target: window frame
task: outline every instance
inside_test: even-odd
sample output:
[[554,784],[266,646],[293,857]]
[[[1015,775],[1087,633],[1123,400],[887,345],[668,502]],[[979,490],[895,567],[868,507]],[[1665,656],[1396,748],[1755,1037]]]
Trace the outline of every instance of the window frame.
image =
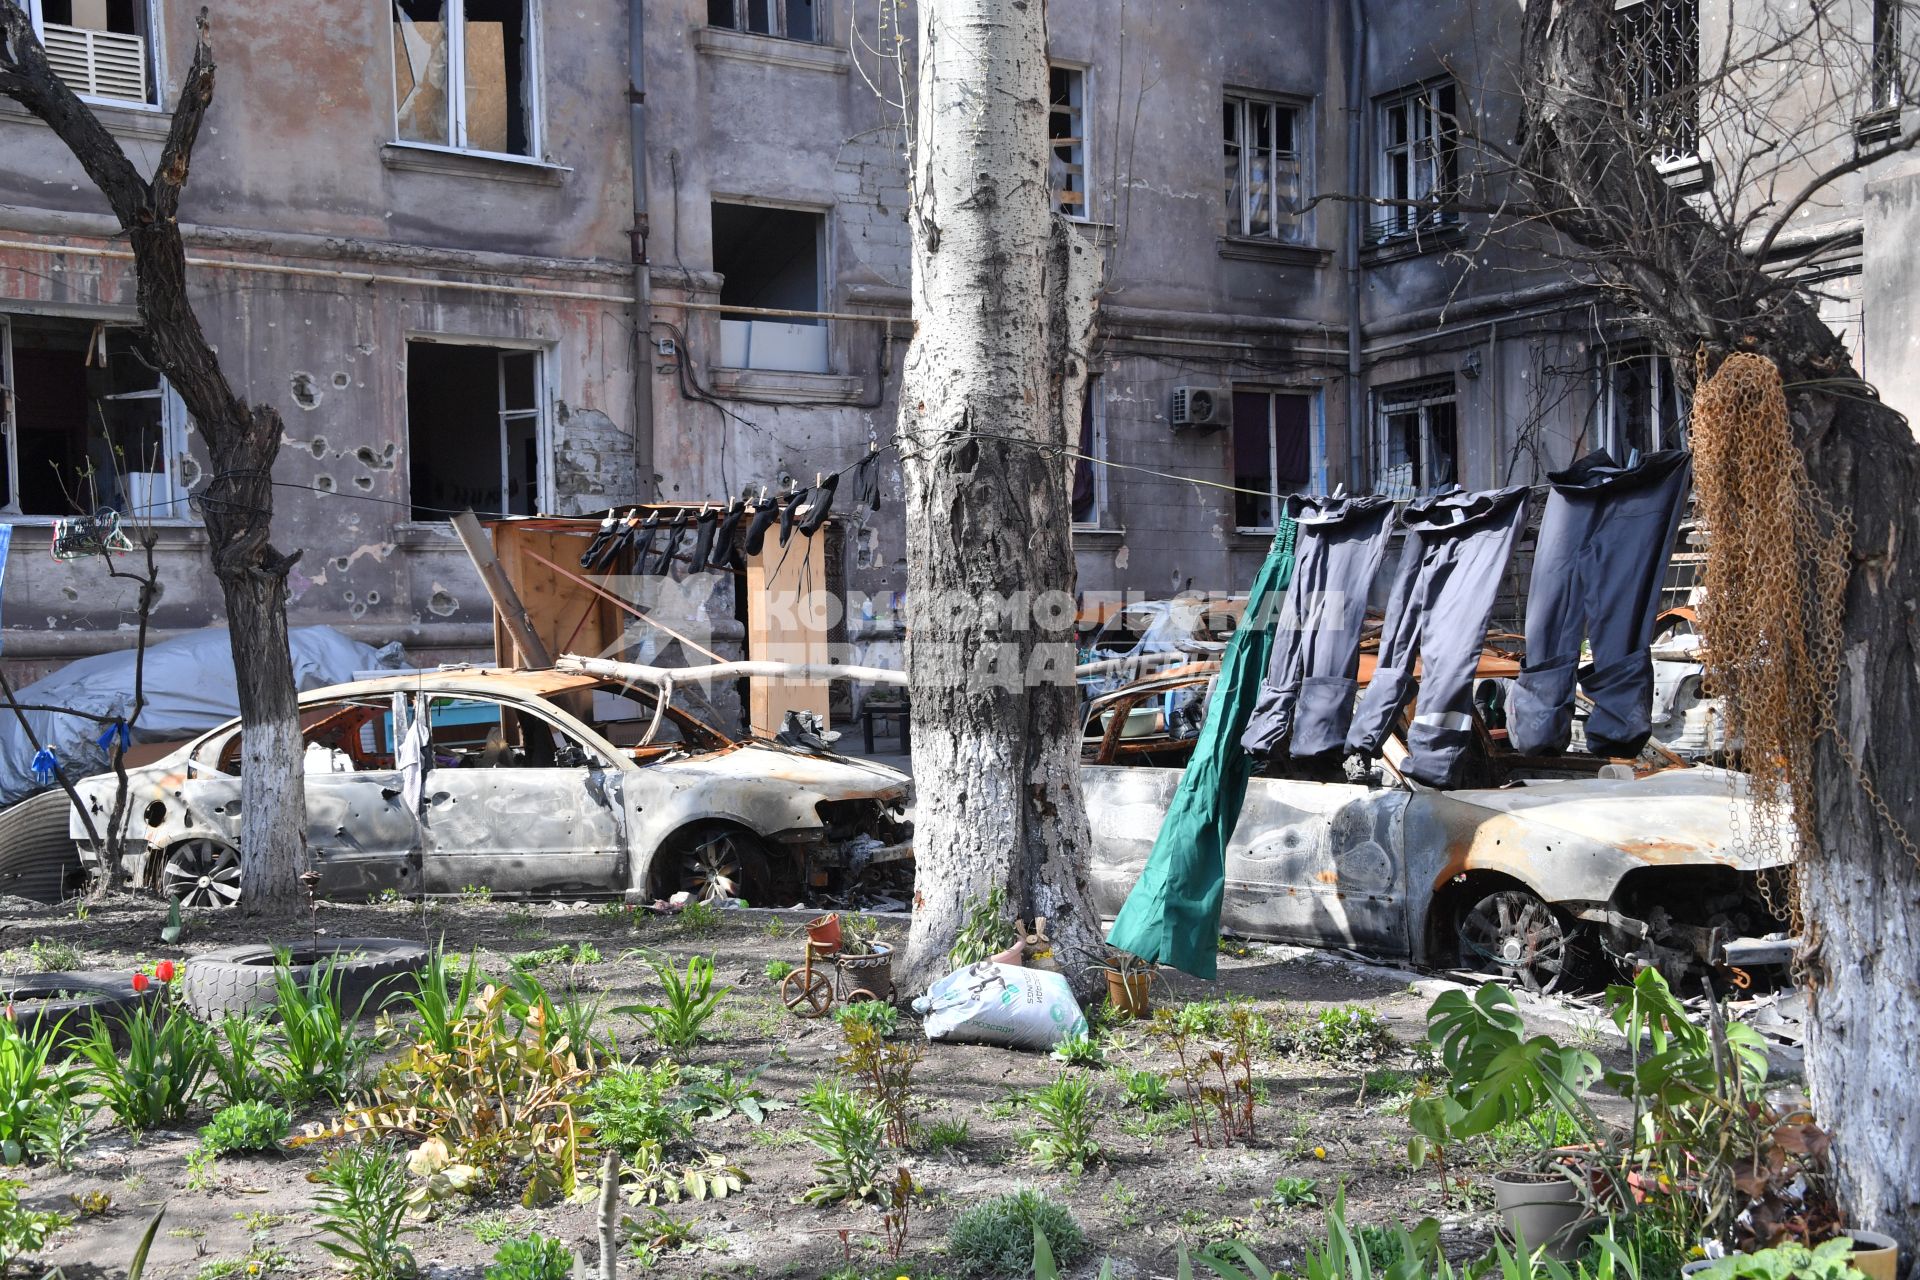
[[[1312,99],[1285,94],[1229,88],[1222,95],[1222,110],[1235,109],[1237,116],[1236,133],[1238,210],[1234,209],[1231,195],[1227,195],[1227,237],[1264,243],[1302,243],[1308,239],[1308,215],[1293,209],[1282,210],[1279,196],[1282,153],[1278,146],[1278,128],[1274,130],[1275,144],[1268,159],[1269,231],[1252,231],[1251,134],[1251,109],[1257,106],[1292,115],[1292,130],[1291,169],[1296,196],[1306,191],[1311,181]],[[1223,132],[1221,148],[1227,145]]]
[[[506,426],[508,417],[527,417],[528,410],[508,410],[505,405],[505,370],[503,356],[530,355],[534,358],[535,445],[539,468],[534,487],[534,512],[552,512],[556,506],[553,489],[554,449],[551,394],[547,375],[551,345],[532,341],[409,330],[403,337],[403,347],[421,343],[487,348],[496,352],[496,428],[499,433],[501,506],[508,507],[509,444]],[[409,407],[403,410],[406,435],[408,490],[406,503],[411,524],[442,527],[450,525],[450,515],[420,519],[412,490],[414,427]],[[406,405],[412,369],[410,358],[403,371],[401,404]]]
[[518,0],[526,9],[528,29],[527,121],[528,149],[525,154],[466,146],[467,110],[465,41],[467,0],[442,0],[447,7],[447,57],[448,69],[447,102],[448,144],[402,138],[399,113],[402,103],[398,82],[399,23],[393,19],[394,0],[388,0],[390,45],[389,78],[392,97],[391,118],[392,146],[520,163],[545,164],[544,113],[544,47],[542,0]]
[[[836,307],[837,264],[834,257],[836,228],[833,224],[836,207],[793,203],[724,194],[717,191],[709,193],[708,217],[715,206],[771,209],[806,215],[814,219],[815,302],[813,308],[794,308],[814,311],[814,319],[771,317],[754,314],[755,308],[741,303],[742,310],[719,309],[713,313],[719,322],[765,322],[815,326],[823,331],[824,368],[819,370],[798,370],[756,366],[750,362],[738,365],[724,363],[724,358],[717,353],[712,368],[778,375],[837,376],[836,341],[840,334],[836,322],[830,318]],[[717,272],[717,264],[709,267]]]
[[[147,34],[145,38],[145,71],[149,79],[147,100],[143,101],[76,92],[81,101],[89,104],[152,112],[165,111],[164,92],[167,81],[162,33],[160,0],[136,0],[145,10],[147,21]],[[27,10],[36,38],[45,43],[45,22],[43,14],[43,0],[16,0]]]
[[[1461,191],[1460,89],[1453,77],[1442,75],[1374,98],[1373,126],[1374,194],[1381,198],[1433,202],[1429,208],[1401,204],[1380,209],[1369,221],[1366,235],[1370,244],[1390,243],[1459,225],[1461,214],[1443,206]],[[1394,143],[1389,123],[1393,110],[1408,110],[1407,142]],[[1404,153],[1407,167],[1407,195],[1394,195],[1395,157]],[[1441,107],[1441,94],[1450,95],[1450,107]],[[1416,180],[1424,171],[1425,185]],[[1419,154],[1423,145],[1429,154]]]
[[797,43],[818,45],[827,43],[826,20],[828,5],[822,0],[814,0],[813,7],[814,34],[810,37],[798,37],[787,33],[787,9],[785,0],[768,0],[769,26],[779,30],[757,31],[738,22],[742,6],[751,0],[717,0],[731,7],[735,22],[729,26],[712,22],[712,5],[716,0],[708,0],[708,17],[705,24],[709,29],[730,31],[745,35],[785,40]]
[[[1431,474],[1434,451],[1432,447],[1432,407],[1445,403],[1453,410],[1453,444],[1454,476],[1442,483],[1461,483],[1459,412],[1459,388],[1451,373],[1416,379],[1377,389],[1373,394],[1376,458],[1373,485],[1374,492],[1402,501],[1430,495],[1439,488]],[[1417,413],[1419,436],[1418,473],[1405,490],[1387,482],[1391,438],[1390,417],[1410,412]]]
[[[1672,404],[1678,416],[1673,425],[1678,437],[1677,447],[1686,447],[1690,437],[1691,404],[1684,394],[1684,386],[1675,375],[1672,359],[1654,350],[1650,343],[1630,341],[1600,348],[1601,357],[1595,371],[1595,438],[1618,460],[1624,462],[1630,449],[1639,449],[1642,455],[1660,450],[1667,425],[1658,419],[1671,383]],[[1649,427],[1654,439],[1645,442],[1626,439],[1620,413],[1622,398],[1619,382],[1622,371],[1632,363],[1647,361],[1651,366]]]
[[[1072,530],[1084,532],[1103,529],[1108,500],[1107,468],[1104,464],[1108,456],[1106,399],[1101,374],[1091,373],[1086,378],[1083,393],[1083,403],[1090,422],[1090,448],[1087,456],[1093,490],[1091,519],[1083,520],[1073,516],[1071,507],[1075,478],[1079,464],[1076,458],[1074,471],[1069,473],[1069,510]],[[1074,450],[1078,453],[1078,436]]]
[[[1268,404],[1266,425],[1268,497],[1275,520],[1269,525],[1248,525],[1240,523],[1238,503],[1243,494],[1236,491],[1228,496],[1234,503],[1233,526],[1236,533],[1252,535],[1271,535],[1278,530],[1278,519],[1284,498],[1300,492],[1310,492],[1322,470],[1322,440],[1324,403],[1321,388],[1234,383],[1228,389],[1229,401],[1242,395],[1258,395]],[[1279,396],[1293,396],[1307,400],[1307,476],[1304,488],[1281,491],[1278,474],[1278,449],[1276,401]],[[1230,478],[1237,486],[1238,472],[1234,467],[1233,432],[1239,425],[1237,419],[1228,432],[1228,462]]]
[[[1654,118],[1655,103],[1674,89],[1663,88],[1661,67],[1671,63],[1676,48],[1688,36],[1669,21],[1684,6],[1690,10],[1692,49],[1684,55],[1691,60],[1690,84],[1700,83],[1700,0],[1616,0],[1613,18],[1614,55],[1625,94],[1626,112],[1654,143],[1649,159],[1661,170],[1686,169],[1701,163],[1701,128],[1697,91],[1683,109],[1675,108],[1676,131],[1691,145],[1663,151],[1660,140],[1663,124]],[[1638,21],[1649,36],[1638,56],[1621,33],[1626,21]],[[1649,22],[1646,17],[1658,5],[1659,19]],[[1638,9],[1637,17],[1627,17]]]
[[[1092,192],[1090,178],[1088,121],[1091,98],[1091,69],[1084,64],[1049,59],[1048,63],[1049,85],[1048,113],[1049,131],[1048,142],[1049,206],[1055,214],[1076,222],[1093,221]],[[1067,203],[1060,199],[1061,195],[1072,191],[1071,187],[1054,188],[1054,165],[1056,161],[1078,170],[1080,212],[1071,212]],[[1064,105],[1054,103],[1052,95],[1052,78],[1055,72],[1063,72],[1078,79],[1079,104],[1068,103]],[[1060,114],[1079,121],[1079,135],[1068,134],[1058,142],[1052,135],[1053,120]],[[1065,160],[1060,156],[1063,149],[1073,155],[1075,159]]]
[[1872,0],[1870,15],[1869,52],[1868,113],[1897,115],[1907,104],[1909,95],[1902,71],[1904,59],[1902,8],[1901,0]]
[[[191,419],[180,396],[164,374],[156,373],[160,385],[150,391],[118,393],[100,397],[87,397],[90,404],[97,399],[121,402],[148,399],[160,400],[163,474],[167,481],[163,506],[180,514],[156,516],[147,511],[121,513],[133,524],[162,527],[193,527],[201,523],[192,513],[190,488],[181,475],[180,460],[188,454],[187,440]],[[13,336],[15,323],[21,319],[72,320],[118,328],[134,328],[134,324],[114,324],[94,318],[0,311],[0,432],[3,436],[7,483],[0,490],[0,524],[45,525],[86,513],[77,511],[64,514],[25,513],[20,510],[20,499],[13,481],[21,474],[18,455],[17,404]]]

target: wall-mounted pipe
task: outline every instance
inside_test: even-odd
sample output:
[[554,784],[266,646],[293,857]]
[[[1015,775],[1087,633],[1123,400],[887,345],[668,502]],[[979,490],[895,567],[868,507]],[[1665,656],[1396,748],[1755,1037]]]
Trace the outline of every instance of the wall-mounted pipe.
[[[1347,309],[1348,449],[1347,482],[1357,487],[1363,483],[1362,472],[1365,465],[1365,431],[1366,405],[1363,378],[1361,313],[1363,294],[1361,253],[1364,228],[1363,204],[1357,198],[1347,203]],[[1364,160],[1367,131],[1365,62],[1367,51],[1365,0],[1348,0],[1347,133],[1347,183],[1356,197],[1365,190]]]
[[635,497],[645,497],[653,488],[653,449],[654,419],[651,275],[647,247],[650,228],[647,189],[647,136],[644,19],[646,0],[629,0],[629,113],[633,218],[631,248],[634,276],[633,371],[633,443],[639,492]]

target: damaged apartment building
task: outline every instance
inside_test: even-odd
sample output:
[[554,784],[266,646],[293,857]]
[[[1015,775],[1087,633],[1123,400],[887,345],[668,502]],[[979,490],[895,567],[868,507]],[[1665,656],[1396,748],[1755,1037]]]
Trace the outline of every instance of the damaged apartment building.
[[[294,624],[328,623],[375,643],[401,639],[419,662],[491,657],[488,597],[447,522],[455,512],[582,515],[637,501],[695,504],[808,484],[889,442],[911,322],[908,184],[894,49],[912,50],[912,11],[827,0],[408,0],[316,6],[255,0],[211,8],[220,82],[183,205],[196,303],[236,385],[284,414],[276,539],[305,551],[291,587]],[[1652,450],[1685,437],[1681,382],[1632,325],[1555,260],[1449,206],[1477,184],[1467,135],[1511,138],[1519,0],[1197,0],[1174,10],[1120,0],[1051,0],[1049,108],[1054,205],[1106,258],[1072,507],[1082,592],[1242,591],[1265,552],[1282,496],[1308,488],[1412,493],[1531,480],[1591,447]],[[0,344],[6,387],[0,517],[18,527],[5,582],[5,658],[30,671],[127,642],[130,597],[94,563],[41,556],[51,521],[101,503],[144,512],[160,532],[163,633],[221,620],[195,497],[208,482],[204,455],[177,399],[128,347],[135,316],[129,258],[99,195],[47,128],[0,100]],[[1917,192],[1911,164],[1895,159],[1846,176],[1773,249],[1813,279],[1869,378],[1897,405],[1920,386],[1905,334]],[[27,6],[56,64],[139,164],[153,163],[192,47],[195,5],[166,0],[7,0]],[[1706,199],[1727,196],[1710,129],[1676,100],[1726,11],[1691,0],[1637,0],[1620,8],[1644,55],[1629,91],[1661,106],[1664,178]],[[845,511],[821,553],[853,602],[845,633],[867,661],[891,661],[905,556],[897,458],[885,453],[879,510]],[[1823,148],[1841,156],[1901,128],[1916,36],[1894,0],[1856,0],[1845,19],[1875,74]],[[731,653],[743,636],[733,605],[716,599],[713,637]]]

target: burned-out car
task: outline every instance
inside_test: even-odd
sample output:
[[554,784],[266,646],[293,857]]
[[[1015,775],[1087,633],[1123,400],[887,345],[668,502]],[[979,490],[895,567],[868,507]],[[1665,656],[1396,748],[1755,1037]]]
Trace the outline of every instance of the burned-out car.
[[[1723,972],[1785,964],[1793,946],[1770,907],[1761,879],[1778,861],[1748,853],[1737,838],[1748,780],[1724,769],[1687,766],[1656,748],[1632,763],[1579,755],[1527,759],[1505,748],[1503,732],[1477,713],[1471,787],[1435,791],[1403,776],[1404,740],[1391,739],[1375,779],[1350,782],[1337,761],[1274,760],[1276,775],[1253,778],[1227,858],[1222,927],[1245,936],[1320,947],[1344,947],[1422,967],[1488,969],[1540,991],[1599,975],[1608,959],[1624,968],[1651,963],[1674,979],[1708,969]],[[1143,869],[1178,782],[1193,737],[1138,715],[1140,707],[1167,706],[1174,695],[1204,696],[1213,671],[1201,668],[1141,682],[1090,706],[1082,776],[1094,835],[1093,886],[1101,913],[1116,914]],[[1511,674],[1510,658],[1489,653],[1479,674],[1489,683]]]
[[[680,891],[759,902],[793,902],[807,890],[835,889],[871,869],[911,859],[910,779],[894,769],[756,739],[734,740],[679,706],[664,691],[563,672],[446,668],[334,686],[302,696],[308,850],[321,896],[456,894],[474,885],[502,895],[663,897]],[[128,854],[129,881],[192,906],[229,906],[238,900],[242,729],[236,719],[131,773]],[[104,774],[79,783],[79,795],[103,830],[113,809],[115,778]],[[86,862],[98,862],[77,812],[69,826]]]

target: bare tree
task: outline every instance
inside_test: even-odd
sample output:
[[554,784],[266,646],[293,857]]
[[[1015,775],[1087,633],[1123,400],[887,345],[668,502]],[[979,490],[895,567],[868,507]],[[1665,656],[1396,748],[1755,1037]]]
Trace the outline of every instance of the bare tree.
[[52,69],[27,13],[15,0],[0,0],[0,90],[53,129],[102,193],[129,240],[135,262],[140,329],[133,334],[136,347],[180,395],[208,449],[211,472],[200,498],[216,576],[223,590],[243,722],[242,869],[245,909],[264,912],[292,910],[300,903],[300,873],[305,864],[305,809],[297,710],[285,611],[288,572],[301,554],[283,555],[270,542],[273,466],[283,431],[279,413],[267,404],[249,404],[235,392],[204,334],[188,294],[184,245],[177,214],[194,146],[212,100],[215,69],[204,8],[198,15],[195,54],[182,82],[168,134],[151,180],[144,179],[102,123]]
[[1046,917],[1061,967],[1083,993],[1090,988],[1101,942],[1084,883],[1091,843],[1078,777],[1078,699],[1072,673],[1075,575],[1064,450],[1078,421],[1099,256],[1051,212],[1047,134],[1048,78],[1044,5],[1023,0],[925,0],[920,6],[912,165],[913,299],[917,330],[906,364],[898,430],[907,487],[909,622],[906,657],[913,699],[917,806],[915,911],[904,972],[911,986],[939,975],[968,905],[1000,887],[1015,915]]
[[[1778,365],[1786,390],[1793,437],[1815,491],[1853,526],[1839,641],[1845,658],[1827,731],[1809,749],[1811,816],[1799,851],[1798,904],[1805,928],[1802,964],[1811,999],[1807,1067],[1818,1116],[1833,1132],[1841,1188],[1851,1223],[1895,1234],[1911,1257],[1920,1237],[1920,1093],[1912,1067],[1912,1030],[1920,1021],[1920,867],[1907,833],[1920,830],[1920,792],[1910,782],[1920,743],[1909,709],[1920,694],[1920,649],[1912,641],[1912,604],[1920,595],[1920,451],[1906,422],[1859,380],[1846,345],[1824,321],[1797,269],[1832,247],[1816,239],[1786,251],[1797,214],[1831,199],[1835,182],[1916,141],[1911,133],[1855,148],[1849,135],[1870,66],[1856,34],[1829,29],[1836,6],[1751,5],[1752,19],[1699,41],[1701,64],[1663,82],[1631,76],[1632,44],[1623,53],[1614,0],[1528,0],[1520,46],[1521,150],[1510,158],[1522,221],[1557,238],[1555,248],[1632,309],[1683,369],[1702,348],[1711,366],[1732,352],[1756,352]],[[1693,128],[1721,171],[1711,197],[1682,196],[1654,164],[1677,124]]]

